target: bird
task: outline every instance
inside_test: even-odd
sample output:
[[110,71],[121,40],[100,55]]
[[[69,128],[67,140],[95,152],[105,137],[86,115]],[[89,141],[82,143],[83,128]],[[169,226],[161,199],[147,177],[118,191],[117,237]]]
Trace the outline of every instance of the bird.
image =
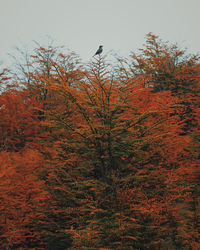
[[94,56],[99,55],[101,54],[103,50],[103,46],[101,44],[98,49],[94,55]]

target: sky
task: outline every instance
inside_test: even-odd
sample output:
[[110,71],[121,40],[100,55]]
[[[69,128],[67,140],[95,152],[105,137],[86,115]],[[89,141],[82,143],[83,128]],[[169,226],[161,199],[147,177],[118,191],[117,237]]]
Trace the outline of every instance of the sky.
[[53,45],[62,45],[78,54],[84,62],[91,60],[92,56],[96,51],[99,45],[103,45],[104,49],[103,54],[109,54],[112,50],[121,56],[127,56],[132,51],[136,52],[145,42],[145,36],[150,32],[158,36],[164,41],[168,41],[171,43],[177,43],[182,48],[188,47],[188,53],[196,53],[200,51],[200,34],[199,30],[200,20],[200,0],[0,0],[0,66],[7,66],[10,62],[11,58],[7,55],[14,53],[16,47],[30,51],[35,47],[34,41],[39,42],[42,46],[47,45],[50,41],[54,41]]

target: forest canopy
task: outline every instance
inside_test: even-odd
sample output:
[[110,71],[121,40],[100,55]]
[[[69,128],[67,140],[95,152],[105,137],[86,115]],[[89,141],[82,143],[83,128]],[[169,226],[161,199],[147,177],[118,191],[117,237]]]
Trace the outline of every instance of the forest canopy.
[[75,53],[64,54],[61,48],[51,46],[45,47],[37,46],[31,54],[25,54],[24,62],[18,63],[18,71],[2,69],[0,73],[0,244],[3,249],[138,249],[199,249],[198,232],[199,191],[198,187],[199,169],[199,127],[200,59],[198,55],[188,55],[186,50],[182,50],[176,45],[165,42],[150,32],[146,37],[146,43],[139,53],[133,53],[127,58],[117,56],[114,63],[109,62],[103,53],[93,58],[86,66]]

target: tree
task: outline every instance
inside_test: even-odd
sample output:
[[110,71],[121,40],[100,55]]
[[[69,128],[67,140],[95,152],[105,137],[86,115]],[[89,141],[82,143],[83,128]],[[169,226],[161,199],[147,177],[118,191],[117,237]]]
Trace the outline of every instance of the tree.
[[39,121],[39,116],[37,112],[42,108],[42,103],[37,101],[34,97],[29,98],[29,92],[25,90],[21,91],[12,89],[4,92],[0,95],[0,107],[1,105],[0,114],[1,117],[0,122],[0,129],[1,133],[0,144],[0,150],[18,151],[26,146],[35,147],[40,147],[41,145],[40,141],[46,131],[42,131]]
[[1,224],[0,229],[0,234],[1,246],[5,249],[9,249],[13,248],[18,249],[18,247],[29,248],[42,245],[40,232],[37,228],[37,224],[43,219],[45,210],[45,203],[49,197],[48,193],[45,189],[44,181],[39,180],[36,174],[41,162],[41,155],[36,151],[28,149],[21,152],[1,152],[0,157],[0,165],[1,169],[0,182],[0,220]]
[[[177,182],[176,169],[182,165],[176,163],[184,157],[184,150],[187,146],[187,138],[180,136],[182,129],[182,123],[179,116],[174,115],[174,110],[178,104],[178,99],[174,97],[168,92],[164,92],[159,95],[144,87],[143,82],[135,84],[130,80],[128,84],[122,88],[106,71],[105,62],[101,58],[92,64],[88,71],[84,71],[85,77],[82,81],[72,85],[65,81],[57,83],[54,78],[49,85],[51,90],[62,95],[67,105],[63,107],[62,112],[58,112],[57,105],[49,112],[50,126],[60,130],[62,134],[62,139],[58,138],[53,147],[58,149],[60,159],[62,158],[62,169],[66,174],[66,178],[63,184],[60,176],[59,188],[67,193],[69,189],[76,196],[71,206],[74,216],[70,223],[72,228],[67,230],[74,235],[74,247],[87,247],[96,246],[101,247],[106,246],[113,247],[123,245],[139,247],[145,246],[142,237],[148,239],[146,244],[155,247],[158,243],[152,242],[152,235],[148,233],[144,236],[132,230],[136,224],[139,231],[144,229],[144,221],[143,217],[150,218],[148,209],[144,211],[144,205],[152,204],[155,210],[150,209],[153,217],[146,222],[149,229],[157,217],[160,224],[158,208],[169,209],[168,216],[172,213],[170,202],[166,208],[166,202],[163,198],[163,192],[167,192],[167,198],[173,203],[175,199],[174,190],[170,187],[162,186],[159,179],[162,175],[163,182],[167,182],[167,173],[173,173]],[[164,239],[170,227],[163,227],[163,236],[158,233],[159,223],[153,235]],[[189,197],[189,189],[181,188],[181,197]],[[122,197],[128,192],[134,197],[128,196],[131,202],[121,201]],[[127,221],[127,213],[130,223],[125,234],[122,229]],[[183,175],[178,179],[180,187],[183,182]],[[169,244],[162,240],[159,244],[163,246]],[[121,214],[120,224],[115,220]],[[177,245],[174,239],[170,244]],[[134,201],[135,195],[138,194],[136,201]],[[79,206],[79,212],[74,208]],[[146,196],[147,202],[143,203]],[[162,219],[168,221],[168,217]],[[144,185],[147,186],[143,192]],[[95,224],[99,225],[98,230]],[[93,216],[92,220],[89,215]]]

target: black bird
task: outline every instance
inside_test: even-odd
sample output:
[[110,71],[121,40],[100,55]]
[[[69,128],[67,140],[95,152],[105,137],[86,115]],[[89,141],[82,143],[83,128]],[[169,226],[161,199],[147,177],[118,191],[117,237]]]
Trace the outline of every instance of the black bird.
[[103,50],[103,46],[101,45],[100,45],[94,56],[99,55],[101,54]]

